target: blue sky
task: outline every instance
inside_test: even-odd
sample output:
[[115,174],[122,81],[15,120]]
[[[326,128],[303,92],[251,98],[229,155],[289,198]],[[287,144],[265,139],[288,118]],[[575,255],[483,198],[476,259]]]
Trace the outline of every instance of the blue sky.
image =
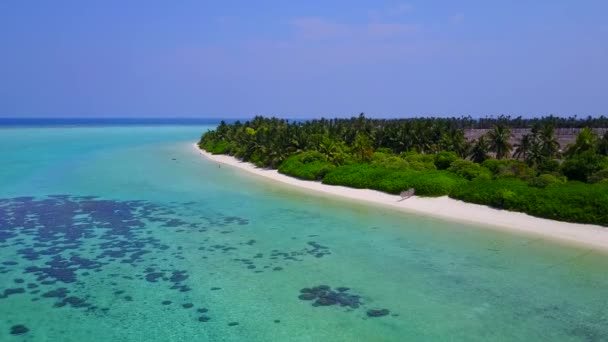
[[361,112],[383,117],[510,114],[515,115],[608,115],[608,0],[466,1],[340,1],[160,1],[4,0],[0,2],[0,117],[85,116],[245,117],[260,114],[288,117],[347,116]]

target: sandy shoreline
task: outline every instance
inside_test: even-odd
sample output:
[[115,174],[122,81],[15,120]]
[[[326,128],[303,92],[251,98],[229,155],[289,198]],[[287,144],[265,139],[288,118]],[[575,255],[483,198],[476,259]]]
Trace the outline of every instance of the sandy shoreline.
[[194,148],[204,157],[218,163],[231,166],[256,175],[281,183],[316,192],[363,202],[372,203],[409,212],[483,226],[532,234],[560,241],[608,251],[608,228],[595,225],[569,223],[534,217],[526,214],[497,209],[475,204],[467,203],[444,196],[437,198],[413,197],[401,202],[399,196],[368,189],[357,189],[340,186],[332,186],[312,181],[302,180],[281,174],[276,170],[258,168],[252,164],[240,161],[233,157],[224,155],[215,155],[199,149],[195,143]]

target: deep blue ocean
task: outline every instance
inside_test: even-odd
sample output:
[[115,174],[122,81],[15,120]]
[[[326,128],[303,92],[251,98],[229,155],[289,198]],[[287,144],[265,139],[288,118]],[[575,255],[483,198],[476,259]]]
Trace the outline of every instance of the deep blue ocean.
[[156,125],[154,126],[165,125],[182,126],[191,125],[214,125],[223,120],[228,123],[236,121],[237,119],[201,118],[0,118],[0,127],[57,127],[102,126],[145,126]]

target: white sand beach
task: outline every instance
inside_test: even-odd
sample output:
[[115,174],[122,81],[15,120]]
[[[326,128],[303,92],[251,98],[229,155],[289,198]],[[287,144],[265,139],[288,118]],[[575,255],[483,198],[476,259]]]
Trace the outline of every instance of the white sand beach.
[[367,189],[357,189],[341,186],[326,185],[319,182],[303,180],[284,175],[275,170],[259,168],[254,165],[226,155],[215,155],[199,149],[195,143],[194,148],[204,157],[221,164],[230,166],[277,182],[315,192],[348,199],[375,204],[408,212],[431,216],[473,224],[489,228],[497,228],[531,234],[555,240],[608,251],[608,228],[594,225],[563,222],[535,217],[522,213],[496,209],[481,205],[467,203],[444,196],[436,198],[414,196],[400,202],[400,196]]

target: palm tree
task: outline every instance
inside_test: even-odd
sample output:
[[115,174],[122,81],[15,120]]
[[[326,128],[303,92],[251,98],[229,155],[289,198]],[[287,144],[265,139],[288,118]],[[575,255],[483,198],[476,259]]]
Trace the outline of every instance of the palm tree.
[[305,134],[301,130],[297,130],[293,133],[291,133],[291,137],[292,138],[288,139],[287,146],[286,148],[288,152],[293,153],[298,153],[304,151],[306,147],[307,138]]
[[358,133],[353,144],[352,151],[357,156],[359,160],[364,161],[370,161],[373,153],[372,143],[368,136],[363,133]]
[[523,134],[521,141],[516,146],[515,152],[514,153],[514,157],[518,159],[526,160],[532,146],[535,142],[534,140],[535,140],[533,136],[529,134],[525,134],[524,136]]
[[526,163],[531,166],[538,165],[544,160],[546,159],[546,156],[543,154],[541,142],[537,139],[535,139],[532,143],[525,159]]
[[509,157],[512,149],[512,146],[509,141],[511,137],[511,133],[510,129],[502,125],[495,125],[492,130],[488,133],[489,145],[490,151],[495,153],[497,159],[502,159],[506,157]]
[[558,154],[560,147],[560,145],[555,135],[555,130],[553,125],[545,125],[541,131],[539,136],[541,152],[544,157],[550,158],[554,158]]
[[319,147],[319,151],[327,157],[327,159],[335,164],[340,165],[344,163],[345,159],[344,150],[345,150],[345,146],[343,142],[337,142],[328,137],[324,137]]
[[489,158],[488,152],[489,150],[489,145],[485,136],[481,136],[476,140],[471,149],[470,156],[472,161],[477,163],[481,163]]
[[409,151],[412,147],[412,141],[410,129],[409,125],[407,126],[404,125],[398,128],[390,139],[394,151],[398,152],[397,153]]
[[[282,119],[257,116],[251,120],[228,124],[222,121],[215,131],[210,131],[204,134],[199,142],[203,148],[229,153],[245,160],[252,160],[258,164],[271,165],[276,166],[291,155],[309,150],[318,150],[325,154],[335,164],[343,163],[354,157],[359,160],[368,160],[375,149],[388,148],[396,154],[406,151],[416,150],[422,153],[435,153],[442,150],[455,152],[462,158],[469,156],[474,160],[481,161],[487,158],[489,150],[495,153],[497,158],[510,158],[511,150],[515,149],[514,156],[531,164],[543,164],[547,158],[561,157],[555,131],[556,127],[608,127],[608,118],[564,118],[548,117],[536,119],[512,118],[508,117],[471,119],[470,117],[452,118],[420,118],[385,120],[367,118],[363,115],[347,119],[320,119],[290,122]],[[568,149],[567,157],[586,152],[608,155],[608,132],[598,140],[590,129],[586,129],[580,133],[575,144]],[[464,137],[464,129],[486,129],[491,127],[491,131],[482,138],[475,141],[475,151],[469,151],[470,144]],[[530,132],[513,148],[509,143],[512,134],[507,127],[531,127]]]
[[459,157],[464,159],[468,154],[470,148],[470,144],[466,139],[462,130],[456,129],[451,129],[441,135],[439,142],[439,146],[440,150],[447,151],[452,151],[456,153]]
[[579,133],[574,144],[569,147],[566,153],[570,156],[582,153],[595,148],[597,137],[587,126]]

